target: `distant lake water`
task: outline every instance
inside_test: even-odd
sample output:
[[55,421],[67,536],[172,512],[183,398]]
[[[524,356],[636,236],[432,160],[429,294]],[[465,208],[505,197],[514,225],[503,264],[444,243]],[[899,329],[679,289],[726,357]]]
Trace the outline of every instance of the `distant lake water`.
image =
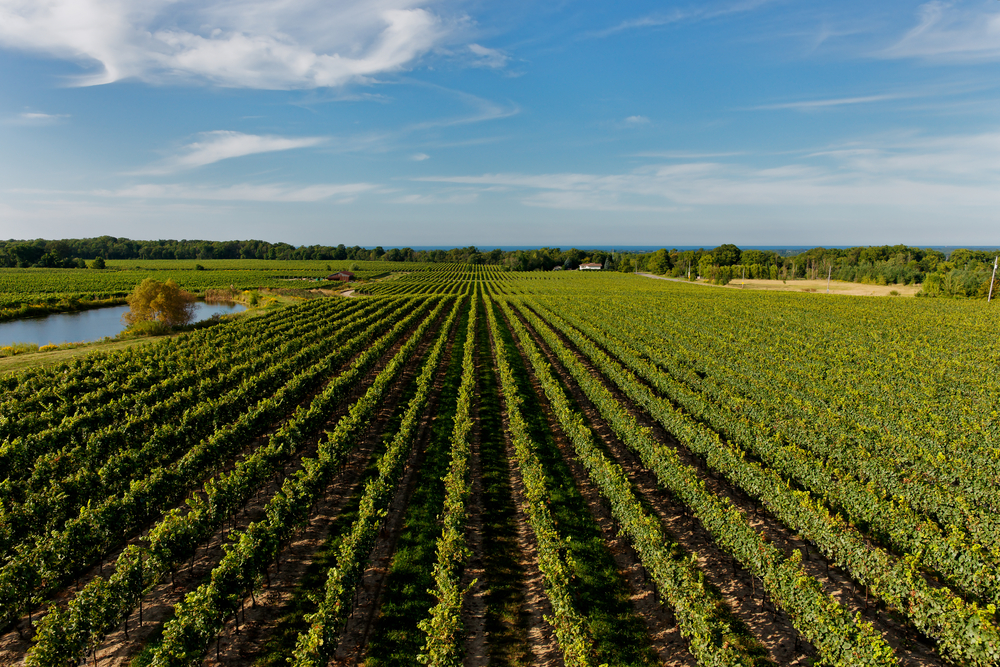
[[[21,343],[33,343],[39,345],[99,340],[107,336],[115,336],[125,328],[121,316],[129,310],[129,306],[115,306],[71,313],[54,314],[39,318],[34,318],[0,323],[0,346],[6,346],[16,342]],[[198,301],[195,305],[194,321],[205,320],[217,314],[221,315],[243,311],[247,308],[243,304],[209,303]]]

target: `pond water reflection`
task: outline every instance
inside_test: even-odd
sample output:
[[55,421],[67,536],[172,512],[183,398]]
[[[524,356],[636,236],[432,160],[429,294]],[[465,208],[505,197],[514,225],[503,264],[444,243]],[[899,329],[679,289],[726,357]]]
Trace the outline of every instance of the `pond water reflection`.
[[[122,315],[129,310],[129,306],[116,306],[72,313],[55,314],[43,317],[0,323],[0,347],[17,343],[33,343],[39,345],[98,340],[107,336],[114,336],[121,332],[125,327],[121,319]],[[217,314],[221,315],[243,311],[247,308],[243,304],[223,303],[209,303],[198,301],[196,305],[194,321],[205,320]]]

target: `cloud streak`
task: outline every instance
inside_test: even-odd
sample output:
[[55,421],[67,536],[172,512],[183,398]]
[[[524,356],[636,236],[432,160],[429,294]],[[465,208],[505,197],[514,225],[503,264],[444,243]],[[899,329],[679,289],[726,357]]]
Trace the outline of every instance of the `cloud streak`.
[[475,43],[468,45],[469,51],[476,57],[472,62],[472,66],[494,69],[500,69],[505,67],[510,58],[502,51],[485,47]]
[[877,95],[850,97],[816,100],[810,100],[754,106],[750,110],[813,110],[834,107],[874,103],[902,99],[909,96],[887,94]]
[[245,183],[223,187],[193,186],[182,184],[141,184],[115,190],[99,190],[88,193],[94,196],[105,198],[190,200],[203,200],[233,202],[265,202],[288,203],[317,202],[336,197],[350,197],[377,189],[379,185],[368,183],[334,184],[323,184],[304,186],[284,184],[249,184]]
[[76,80],[79,85],[105,84],[125,79],[137,79],[157,83],[199,80],[227,87],[267,89],[299,89],[335,87],[413,66],[419,58],[446,40],[460,20],[447,20],[422,7],[414,0],[344,0],[333,4],[319,0],[288,0],[276,3],[248,0],[213,1],[202,3],[179,3],[168,0],[0,0],[0,45],[80,62],[96,72]]
[[843,207],[847,206],[962,209],[1000,206],[1000,132],[971,136],[944,137],[883,146],[861,146],[814,153],[797,163],[768,167],[706,161],[652,165],[617,174],[562,173],[540,174],[502,173],[473,176],[445,176],[417,178],[413,180],[471,186],[469,188],[500,187],[510,188],[524,205],[573,210],[658,211],[724,206],[753,207]]
[[14,117],[8,119],[3,122],[10,124],[28,126],[39,126],[50,125],[61,121],[71,117],[71,114],[51,114],[36,112],[24,112]]
[[315,146],[327,141],[326,137],[286,137],[267,135],[252,135],[231,131],[213,131],[200,134],[201,139],[185,146],[180,154],[171,157],[159,164],[134,172],[134,174],[157,175],[174,173],[180,171],[204,166],[224,160],[255,154],[275,152]]
[[674,24],[709,20],[729,15],[752,11],[772,2],[774,0],[746,0],[742,2],[731,3],[719,8],[714,9],[701,7],[697,9],[682,10],[678,9],[668,13],[655,13],[633,19],[626,20],[606,29],[583,33],[582,38],[604,38],[624,32],[640,29],[661,27]]
[[937,0],[921,5],[918,14],[918,24],[904,35],[898,42],[878,55],[888,58],[918,58],[948,62],[991,61],[1000,60],[1000,11],[968,10],[949,3]]

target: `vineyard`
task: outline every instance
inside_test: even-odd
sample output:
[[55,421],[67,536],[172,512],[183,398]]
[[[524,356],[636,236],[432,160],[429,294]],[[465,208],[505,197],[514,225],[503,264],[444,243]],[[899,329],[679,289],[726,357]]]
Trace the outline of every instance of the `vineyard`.
[[162,282],[171,279],[190,292],[202,293],[210,289],[319,289],[335,287],[342,284],[325,280],[333,272],[349,269],[359,281],[382,277],[398,271],[417,272],[432,269],[435,265],[423,263],[375,261],[233,260],[108,260],[105,270],[77,269],[0,268],[0,320],[63,310],[75,310],[83,301],[98,305],[120,303],[145,278],[154,278]]
[[[996,315],[984,303],[844,297],[713,289],[622,274],[516,273],[489,266],[423,264],[418,271],[366,283],[350,298],[320,298],[116,352],[94,353],[57,367],[0,377],[0,664],[56,665],[380,665],[1000,666],[1000,389]],[[193,289],[212,287],[223,277],[240,289],[284,280],[263,260],[232,267],[219,260],[203,269],[146,261],[141,269],[0,271],[0,293],[119,295],[152,270]],[[322,276],[326,263],[303,262],[294,275]],[[390,271],[369,261],[369,276]]]

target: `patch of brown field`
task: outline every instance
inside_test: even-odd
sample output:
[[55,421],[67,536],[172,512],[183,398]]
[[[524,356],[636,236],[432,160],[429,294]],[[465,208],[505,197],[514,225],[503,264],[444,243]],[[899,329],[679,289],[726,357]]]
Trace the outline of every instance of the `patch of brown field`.
[[[736,279],[724,287],[732,289],[805,292],[821,294],[827,294],[827,280],[796,280],[788,281],[753,279]],[[893,290],[901,297],[913,297],[922,289],[922,284],[900,285],[874,285],[859,283],[839,281],[830,281],[829,289],[831,294],[857,296],[898,296],[892,294]]]
[[[686,280],[646,273],[638,274],[650,278],[720,288],[766,291],[798,292],[826,294],[828,285],[826,279],[808,280],[794,280],[786,281],[780,280],[746,279],[736,278],[726,286],[718,286],[704,280],[692,282]],[[877,285],[840,281],[829,281],[829,294],[856,296],[887,296],[914,297],[921,289],[923,284],[899,285]],[[899,294],[893,295],[893,290]]]

